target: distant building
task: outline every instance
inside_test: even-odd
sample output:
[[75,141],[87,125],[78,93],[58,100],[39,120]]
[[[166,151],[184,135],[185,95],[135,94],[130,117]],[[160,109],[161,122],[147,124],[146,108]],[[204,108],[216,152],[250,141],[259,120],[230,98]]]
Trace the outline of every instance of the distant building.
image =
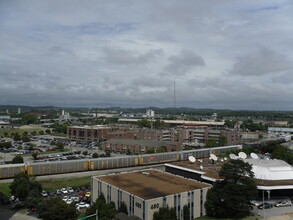
[[92,201],[96,201],[99,195],[103,193],[107,203],[114,202],[116,208],[117,210],[123,201],[127,207],[129,216],[136,216],[143,220],[152,220],[154,212],[158,211],[162,207],[166,207],[175,208],[178,219],[183,219],[183,207],[188,206],[190,213],[190,220],[205,215],[205,210],[204,205],[206,198],[207,191],[210,187],[210,185],[190,180],[163,172],[154,170],[145,170],[147,171],[139,172],[123,173],[115,175],[101,176],[92,177],[92,184],[93,192]]
[[207,140],[212,138],[216,140],[216,141],[220,146],[220,137],[222,136],[226,138],[226,145],[235,145],[240,144],[240,133],[236,130],[217,129],[213,129],[208,127],[202,126],[195,127],[189,126],[184,126],[180,128],[182,129],[178,129],[178,138],[180,142],[187,143],[192,143],[196,142],[200,144],[200,145],[204,144]]
[[276,136],[281,135],[285,135],[292,134],[293,132],[293,128],[277,127],[268,127],[268,132],[270,135],[274,135]]
[[102,143],[102,146],[103,150],[110,150],[116,152],[125,152],[130,151],[130,152],[139,154],[144,153],[148,150],[154,148],[155,150],[160,147],[164,146],[167,150],[167,152],[177,151],[181,151],[181,144],[178,142],[163,141],[143,140],[123,139],[110,139]]
[[154,110],[148,109],[146,112],[146,117],[153,118],[155,115]]

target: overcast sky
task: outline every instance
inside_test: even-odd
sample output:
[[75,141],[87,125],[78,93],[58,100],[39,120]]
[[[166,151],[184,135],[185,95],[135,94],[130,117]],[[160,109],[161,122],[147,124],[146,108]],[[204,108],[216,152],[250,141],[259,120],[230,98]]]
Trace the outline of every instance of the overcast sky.
[[131,0],[112,1],[86,0],[42,0],[29,1],[0,0],[0,104],[31,105],[42,105],[98,107],[118,106],[125,107],[145,107],[149,106],[166,107],[173,107],[173,85],[176,80],[176,107],[182,107],[229,109],[284,110],[293,110],[293,1],[277,0],[183,0],[147,0],[143,1]]

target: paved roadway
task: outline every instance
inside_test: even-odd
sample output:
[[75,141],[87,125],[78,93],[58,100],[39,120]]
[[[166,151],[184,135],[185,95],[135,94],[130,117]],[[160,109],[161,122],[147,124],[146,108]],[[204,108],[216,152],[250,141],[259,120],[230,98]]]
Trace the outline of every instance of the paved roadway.
[[20,211],[15,210],[11,209],[10,210],[10,205],[5,205],[7,206],[1,206],[0,209],[0,219],[3,220],[37,220],[38,218],[24,214]]
[[255,214],[260,215],[264,217],[266,218],[264,219],[275,216],[280,216],[285,214],[289,214],[289,213],[293,214],[293,206],[289,206],[291,207],[274,207],[270,209],[263,209],[265,210],[259,209],[255,207],[253,211]]

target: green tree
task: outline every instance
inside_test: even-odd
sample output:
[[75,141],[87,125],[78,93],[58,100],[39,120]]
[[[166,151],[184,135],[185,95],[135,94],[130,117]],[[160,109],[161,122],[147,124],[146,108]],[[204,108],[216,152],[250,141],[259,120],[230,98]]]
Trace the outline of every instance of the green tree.
[[16,175],[13,181],[10,185],[9,187],[12,195],[13,195],[17,198],[18,198],[22,201],[26,201],[26,200],[32,191],[34,191],[35,194],[36,192],[39,194],[40,194],[42,190],[42,185],[34,179],[36,178],[23,173],[20,173]]
[[154,148],[150,148],[146,150],[145,154],[151,154],[155,153],[155,149]]
[[16,155],[12,160],[12,162],[13,164],[22,163],[24,162],[23,157],[20,155]]
[[252,179],[251,179],[254,175],[251,170],[252,166],[249,164],[241,160],[232,160],[224,164],[218,175],[224,180],[215,182],[212,188],[208,190],[207,196],[207,200],[205,204],[206,211],[208,216],[219,218],[231,218],[235,219],[242,218],[250,214],[250,201],[254,199],[257,195],[257,190],[256,185]]
[[167,152],[167,148],[164,146],[162,146],[158,148],[156,152],[158,153],[162,153]]
[[34,160],[38,160],[38,154],[39,153],[35,152],[31,154],[33,155],[32,156]]
[[4,136],[7,137],[8,136],[8,132],[4,132]]
[[84,151],[81,153],[85,156],[88,155],[88,151]]
[[39,131],[40,136],[41,135],[44,135],[44,131],[40,130],[42,131]]
[[111,153],[107,151],[105,155],[105,157],[111,157]]
[[21,139],[20,135],[16,132],[14,134],[13,140],[14,138],[14,141],[20,141]]
[[186,204],[183,208],[183,220],[189,220],[190,218],[190,211],[188,206]]
[[30,142],[30,138],[25,135],[23,135],[22,140],[24,142]]
[[160,208],[159,211],[155,212],[153,215],[153,220],[175,220],[177,219],[176,214],[176,212],[174,208],[171,208],[168,207],[164,208]]
[[12,146],[11,142],[4,142],[0,143],[0,148],[11,148]]
[[[105,200],[105,198],[103,194],[101,194],[98,198],[92,205],[92,206],[87,209],[85,214],[88,215],[90,215],[96,213],[97,208],[98,210],[98,214],[99,220],[112,220],[116,213],[117,213],[115,209],[115,204],[112,202],[111,202],[107,204]],[[92,219],[96,219],[94,218],[89,218]]]
[[64,144],[62,142],[58,142],[54,144],[57,146],[58,150],[63,150],[64,148]]
[[40,216],[43,220],[65,220],[63,219],[70,220],[74,220],[78,217],[79,213],[76,209],[75,204],[73,203],[68,205],[58,197],[52,197],[54,198],[47,199],[42,202],[38,207],[38,212]]
[[218,145],[215,139],[213,138],[209,138],[205,143],[205,147],[208,148],[216,147]]
[[47,129],[45,130],[46,134],[50,134],[51,132],[51,130],[49,129]]
[[22,124],[32,124],[37,123],[37,116],[33,114],[26,113],[22,115]]
[[95,158],[99,158],[98,152],[97,154],[96,152],[92,154],[92,157]]
[[219,145],[222,146],[226,146],[227,144],[227,137],[222,135],[220,135],[219,138]]
[[126,202],[121,202],[119,207],[118,212],[120,212],[124,213],[128,215],[128,212],[127,207],[125,203]]

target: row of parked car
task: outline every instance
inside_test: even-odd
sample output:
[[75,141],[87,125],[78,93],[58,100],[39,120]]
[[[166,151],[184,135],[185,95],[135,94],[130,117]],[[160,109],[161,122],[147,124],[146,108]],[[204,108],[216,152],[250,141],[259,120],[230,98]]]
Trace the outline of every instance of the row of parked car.
[[79,210],[89,207],[91,202],[91,194],[90,189],[91,191],[91,186],[89,185],[86,186],[79,187],[70,187],[58,189],[52,192],[48,192],[44,191],[43,190],[42,195],[44,198],[52,196],[59,196],[62,200],[68,204],[76,203],[76,209]]
[[292,203],[291,202],[287,200],[282,200],[284,201],[279,201],[273,204],[274,203],[265,202],[257,205],[258,209],[269,209],[275,207],[273,206],[278,207],[283,207],[292,206]]

